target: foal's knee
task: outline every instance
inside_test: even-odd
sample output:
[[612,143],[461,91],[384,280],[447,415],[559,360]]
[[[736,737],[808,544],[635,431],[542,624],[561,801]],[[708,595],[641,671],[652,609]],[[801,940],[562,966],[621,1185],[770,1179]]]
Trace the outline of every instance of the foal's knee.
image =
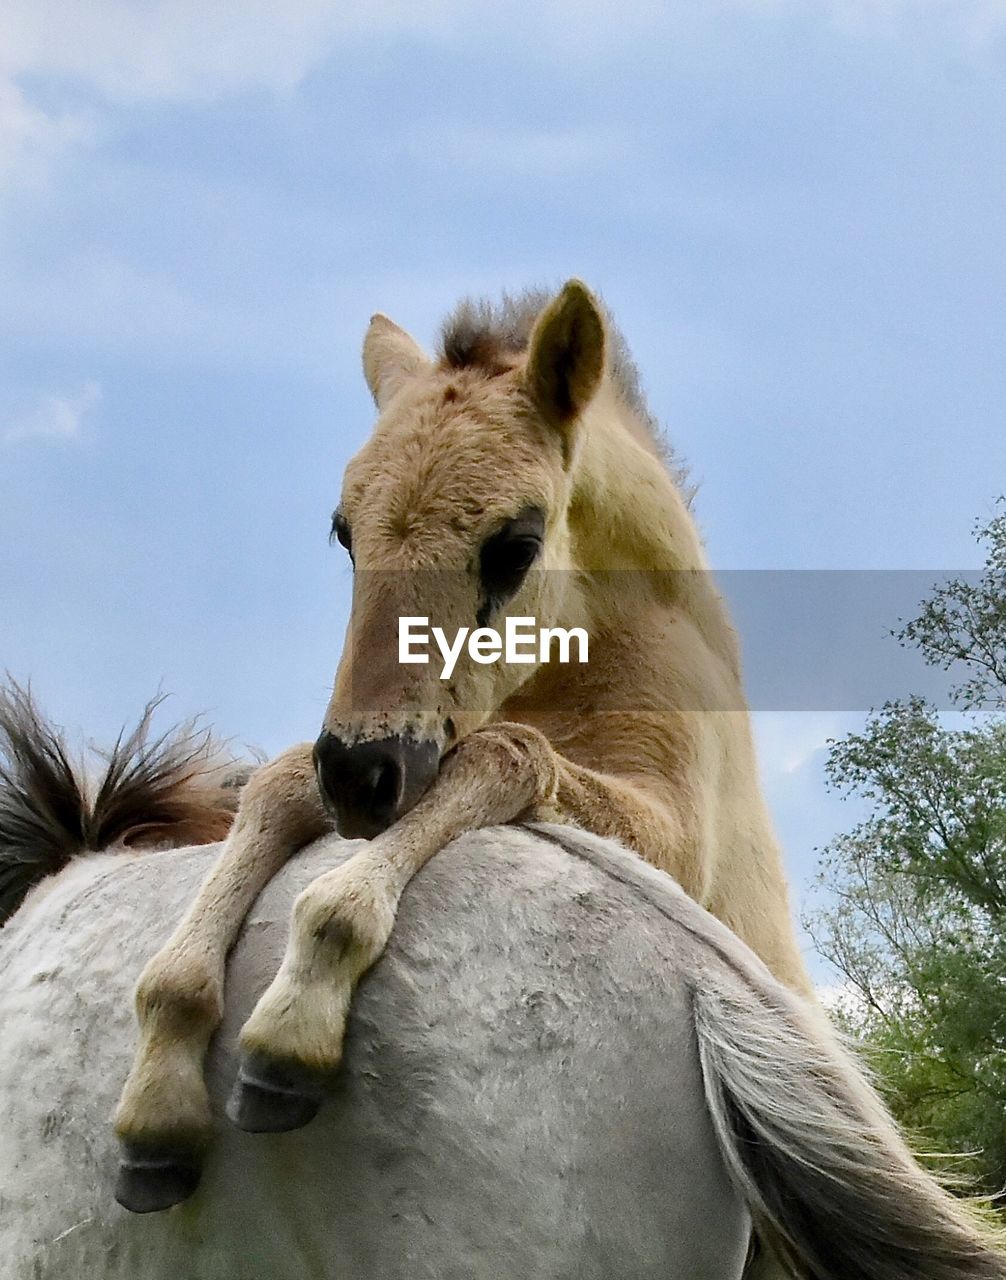
[[293,930],[300,945],[334,965],[370,963],[384,947],[393,928],[397,902],[383,876],[373,870],[365,871],[350,863],[306,888],[298,897],[293,907]]
[[486,805],[485,820],[510,821],[520,811],[555,804],[559,783],[559,764],[556,752],[542,733],[533,727],[517,723],[499,722],[478,730],[462,742],[445,764],[444,775],[467,789],[477,790]]
[[222,992],[218,980],[194,958],[160,953],[149,962],[141,975],[135,994],[137,1014],[142,1025],[157,1024],[159,1028],[181,1034],[198,1032],[217,1027],[223,1012]]
[[250,826],[259,832],[266,832],[284,842],[305,843],[314,838],[330,825],[323,806],[315,775],[311,744],[303,743],[289,749],[255,771],[242,791],[234,832]]

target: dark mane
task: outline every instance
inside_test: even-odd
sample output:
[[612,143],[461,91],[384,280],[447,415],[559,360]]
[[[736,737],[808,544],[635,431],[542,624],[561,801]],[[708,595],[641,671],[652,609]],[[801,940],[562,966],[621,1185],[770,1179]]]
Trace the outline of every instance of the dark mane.
[[[439,356],[451,369],[481,368],[492,375],[526,351],[536,318],[555,295],[555,291],[534,287],[516,295],[504,293],[500,300],[464,298],[442,323]],[[685,467],[674,454],[659,423],[648,407],[637,368],[625,339],[608,308],[602,301],[608,332],[608,372],[622,399],[647,431],[657,452],[663,459],[688,500],[692,497]]]
[[28,690],[11,681],[0,687],[0,927],[16,912],[31,888],[84,852],[206,843],[225,838],[249,767],[240,765],[206,732],[191,723],[160,734],[152,733],[152,719],[161,697],[149,702],[134,730],[122,733],[108,752],[96,752],[96,770],[73,758],[63,733],[46,721]]

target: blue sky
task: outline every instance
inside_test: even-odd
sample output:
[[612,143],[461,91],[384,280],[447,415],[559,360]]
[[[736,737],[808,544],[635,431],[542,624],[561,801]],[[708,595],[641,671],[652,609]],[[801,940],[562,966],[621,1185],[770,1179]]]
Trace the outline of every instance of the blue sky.
[[[581,275],[603,292],[633,347],[652,406],[702,485],[696,507],[714,565],[724,568],[937,568],[978,563],[969,528],[1006,486],[1003,299],[1006,295],[1006,4],[999,0],[753,0],[407,4],[292,1],[93,0],[85,6],[5,0],[0,30],[0,665],[25,678],[66,725],[106,738],[161,686],[177,717],[204,710],[222,731],[272,752],[316,732],[340,649],[349,582],[344,561],[325,541],[344,463],[366,437],[373,417],[359,371],[359,343],[370,313],[384,309],[428,343],[456,297]],[[799,890],[814,869],[813,849],[850,816],[822,787],[823,740],[861,721],[853,710],[758,715],[764,775]]]

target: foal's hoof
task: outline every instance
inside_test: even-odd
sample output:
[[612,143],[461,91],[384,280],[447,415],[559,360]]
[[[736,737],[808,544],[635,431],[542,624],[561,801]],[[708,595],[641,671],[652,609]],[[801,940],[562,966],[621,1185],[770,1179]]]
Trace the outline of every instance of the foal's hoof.
[[167,1209],[187,1199],[195,1190],[200,1180],[201,1170],[197,1156],[175,1150],[158,1149],[124,1141],[115,1191],[115,1199],[126,1209],[135,1213],[148,1213]]
[[319,1074],[298,1064],[276,1061],[257,1054],[243,1056],[226,1109],[229,1119],[240,1129],[254,1133],[290,1131],[307,1125],[317,1113],[326,1095],[326,1081]]

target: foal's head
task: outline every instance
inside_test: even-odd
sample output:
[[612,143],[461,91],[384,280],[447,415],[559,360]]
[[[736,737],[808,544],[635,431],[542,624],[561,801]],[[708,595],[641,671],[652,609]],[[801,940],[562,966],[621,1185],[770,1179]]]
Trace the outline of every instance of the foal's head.
[[408,334],[381,315],[373,318],[362,349],[365,375],[380,414],[372,437],[347,467],[341,500],[333,518],[333,535],[353,558],[353,603],[346,644],[315,755],[319,783],[344,835],[373,836],[411,808],[435,777],[444,752],[481,725],[534,673],[535,664],[477,663],[465,647],[447,680],[435,643],[427,665],[399,663],[399,618],[425,617],[453,642],[460,628],[490,627],[502,633],[507,615],[535,618],[538,627],[560,624],[569,575],[550,571],[570,567],[567,515],[580,418],[598,390],[605,370],[605,324],[599,306],[584,285],[572,280],[541,313],[522,352],[487,343],[462,359],[431,361]]

